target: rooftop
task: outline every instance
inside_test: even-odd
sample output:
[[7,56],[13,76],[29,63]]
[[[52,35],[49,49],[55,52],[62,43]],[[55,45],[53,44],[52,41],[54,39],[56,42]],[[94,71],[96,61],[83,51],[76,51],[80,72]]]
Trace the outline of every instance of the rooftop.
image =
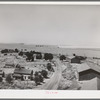
[[76,68],[77,68],[77,71],[80,72],[85,71],[91,69],[87,64],[88,63],[76,64],[71,63],[71,65]]
[[27,69],[23,68],[16,68],[14,71],[15,74],[20,74],[31,75],[32,74],[32,70]]

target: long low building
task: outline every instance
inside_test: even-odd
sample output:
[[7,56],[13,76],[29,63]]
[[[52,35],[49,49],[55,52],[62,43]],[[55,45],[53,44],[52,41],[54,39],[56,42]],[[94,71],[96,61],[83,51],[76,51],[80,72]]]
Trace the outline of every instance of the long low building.
[[13,77],[16,79],[21,79],[26,80],[30,79],[30,78],[33,74],[33,70],[31,70],[23,68],[16,68],[14,71]]

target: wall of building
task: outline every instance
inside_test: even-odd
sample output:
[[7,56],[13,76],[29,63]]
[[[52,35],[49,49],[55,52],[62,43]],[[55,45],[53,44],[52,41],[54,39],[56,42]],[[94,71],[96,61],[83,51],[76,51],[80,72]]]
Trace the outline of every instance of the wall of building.
[[100,79],[98,77],[97,81],[97,85],[99,91],[100,89]]

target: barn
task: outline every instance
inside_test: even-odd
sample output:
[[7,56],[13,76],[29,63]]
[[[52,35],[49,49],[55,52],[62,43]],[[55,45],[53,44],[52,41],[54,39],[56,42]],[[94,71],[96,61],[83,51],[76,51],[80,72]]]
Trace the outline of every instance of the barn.
[[79,80],[88,80],[92,79],[96,77],[99,79],[100,79],[100,66],[96,64],[91,62],[87,62],[87,65],[91,68],[80,72],[79,75],[80,76]]
[[91,64],[92,63],[86,62],[88,63],[76,64],[70,64],[74,67],[77,68],[79,79],[77,80],[81,81],[86,80],[90,80],[96,77],[99,79],[100,79],[100,66]]

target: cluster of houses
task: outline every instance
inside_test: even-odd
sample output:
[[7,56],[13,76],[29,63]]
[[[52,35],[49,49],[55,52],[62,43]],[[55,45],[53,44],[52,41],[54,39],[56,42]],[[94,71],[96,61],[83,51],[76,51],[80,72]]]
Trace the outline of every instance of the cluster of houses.
[[97,63],[89,62],[89,61],[85,59],[85,60],[83,63],[82,60],[77,57],[75,57],[71,59],[71,63],[70,64],[75,68],[77,68],[77,72],[78,80],[80,83],[81,89],[84,90],[100,90],[100,83],[99,85],[100,81],[100,65],[95,64]]
[[[13,78],[17,79],[26,80],[30,80],[33,75],[33,70],[26,69],[22,67],[23,68],[15,68],[14,72],[12,74]],[[0,77],[2,77],[2,78],[6,76],[4,71],[2,70],[0,70]]]

